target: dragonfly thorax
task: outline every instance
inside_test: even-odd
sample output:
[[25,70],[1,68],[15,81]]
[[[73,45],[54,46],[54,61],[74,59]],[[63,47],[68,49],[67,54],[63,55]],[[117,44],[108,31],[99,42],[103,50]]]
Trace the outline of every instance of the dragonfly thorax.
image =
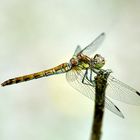
[[77,66],[81,67],[83,69],[89,68],[90,64],[90,58],[85,55],[81,54],[78,54],[77,56],[70,59],[70,63],[72,67]]
[[103,58],[100,54],[97,54],[94,56],[95,57],[91,59],[91,63],[92,67],[96,68],[94,69],[99,69],[103,67],[105,63],[105,61],[104,56]]

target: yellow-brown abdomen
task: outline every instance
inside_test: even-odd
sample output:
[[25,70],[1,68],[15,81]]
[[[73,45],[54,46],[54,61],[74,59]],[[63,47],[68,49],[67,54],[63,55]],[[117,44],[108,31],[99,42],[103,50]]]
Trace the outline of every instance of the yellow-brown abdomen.
[[18,83],[27,81],[40,78],[47,76],[52,75],[63,73],[64,73],[70,70],[70,67],[68,63],[64,63],[60,65],[51,69],[46,70],[39,72],[23,76],[17,77],[4,81],[1,85],[2,86],[10,85]]

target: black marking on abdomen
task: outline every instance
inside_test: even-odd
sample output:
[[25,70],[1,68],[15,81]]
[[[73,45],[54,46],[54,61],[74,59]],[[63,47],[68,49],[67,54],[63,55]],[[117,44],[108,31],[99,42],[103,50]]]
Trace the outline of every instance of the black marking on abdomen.
[[14,81],[16,82],[14,83],[17,83],[22,82],[20,81],[22,80],[18,79]]
[[33,74],[34,79],[37,79],[43,77],[41,75],[34,73],[36,74]]
[[10,79],[6,81],[1,84],[1,86],[11,85],[12,84],[16,82],[12,79]]
[[30,77],[26,77],[25,76],[24,81],[28,81],[32,79]]

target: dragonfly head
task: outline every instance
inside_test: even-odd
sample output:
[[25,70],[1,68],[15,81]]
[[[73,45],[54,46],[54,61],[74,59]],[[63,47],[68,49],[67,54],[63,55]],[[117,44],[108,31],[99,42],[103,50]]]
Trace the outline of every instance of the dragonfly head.
[[92,66],[96,69],[99,69],[103,67],[105,63],[105,61],[104,56],[103,58],[100,54],[96,54],[94,57],[95,58],[92,58],[91,62]]

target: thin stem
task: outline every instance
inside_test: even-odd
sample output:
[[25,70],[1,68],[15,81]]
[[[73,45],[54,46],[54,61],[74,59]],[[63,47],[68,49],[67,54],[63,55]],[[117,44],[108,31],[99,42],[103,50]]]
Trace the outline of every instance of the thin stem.
[[91,139],[89,140],[100,140],[101,138],[102,131],[101,133],[101,131],[103,119],[104,114],[105,100],[105,92],[107,85],[107,79],[110,73],[110,72],[103,70],[99,71],[99,72],[95,78],[95,85],[96,83],[95,92],[95,108],[93,120],[94,120],[92,126]]

